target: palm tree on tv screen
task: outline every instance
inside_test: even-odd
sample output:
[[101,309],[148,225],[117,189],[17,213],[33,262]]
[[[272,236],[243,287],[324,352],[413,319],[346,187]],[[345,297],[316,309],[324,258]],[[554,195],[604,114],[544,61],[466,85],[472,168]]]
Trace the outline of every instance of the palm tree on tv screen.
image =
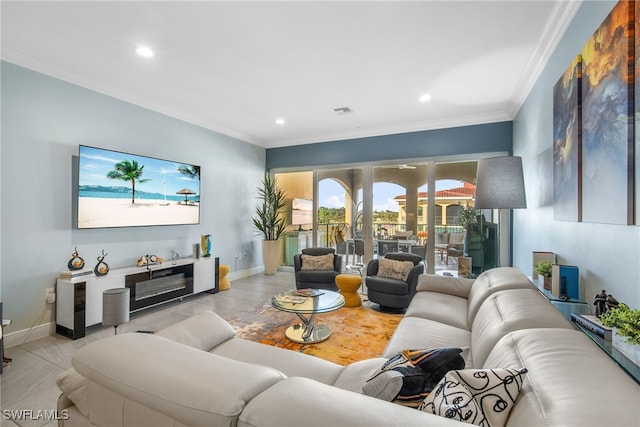
[[123,160],[123,161],[116,163],[113,170],[107,173],[107,178],[121,180],[130,182],[132,187],[132,198],[131,203],[135,205],[135,190],[136,182],[141,183],[149,181],[151,179],[140,179],[143,173],[144,165],[139,166],[136,160]]
[[177,169],[181,174],[186,176],[192,179],[197,179],[199,182],[200,178],[200,167],[195,165],[190,165],[188,166],[181,166]]

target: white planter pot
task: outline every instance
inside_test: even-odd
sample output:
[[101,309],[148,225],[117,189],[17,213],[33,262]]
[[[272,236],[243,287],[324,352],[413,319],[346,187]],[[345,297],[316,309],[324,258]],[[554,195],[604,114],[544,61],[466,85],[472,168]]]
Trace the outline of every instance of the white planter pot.
[[263,258],[263,262],[265,269],[265,274],[272,275],[276,273],[280,260],[280,240],[263,240],[263,252],[262,250]]
[[622,336],[617,333],[617,328],[614,327],[612,330],[612,341],[613,347],[623,354],[637,365],[640,366],[640,345],[633,344],[627,343],[627,338]]

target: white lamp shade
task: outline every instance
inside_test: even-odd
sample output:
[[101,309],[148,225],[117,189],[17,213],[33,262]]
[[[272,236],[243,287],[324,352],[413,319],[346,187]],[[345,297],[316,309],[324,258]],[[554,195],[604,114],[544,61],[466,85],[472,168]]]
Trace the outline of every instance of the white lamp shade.
[[126,288],[120,288],[110,289],[103,292],[103,301],[102,324],[104,326],[117,326],[129,321],[130,297],[130,289],[125,287]]
[[508,157],[497,157],[479,160],[477,168],[476,194],[475,201],[475,209],[526,208],[526,201],[522,162],[522,157],[510,156]]

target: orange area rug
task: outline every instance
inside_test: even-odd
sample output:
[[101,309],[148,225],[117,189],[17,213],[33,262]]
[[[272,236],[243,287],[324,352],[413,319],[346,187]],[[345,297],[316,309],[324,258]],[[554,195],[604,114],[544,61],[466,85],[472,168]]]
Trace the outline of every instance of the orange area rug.
[[299,344],[288,339],[285,335],[286,327],[301,322],[295,314],[280,311],[272,307],[270,303],[258,305],[251,315],[231,319],[230,322],[236,330],[238,337],[252,341],[313,355],[341,365],[347,365],[353,362],[380,356],[396,327],[402,318],[402,314],[393,314],[380,312],[373,309],[366,304],[359,307],[344,307],[336,311],[316,315],[315,322],[327,325],[332,331],[331,336],[325,341],[315,344]]

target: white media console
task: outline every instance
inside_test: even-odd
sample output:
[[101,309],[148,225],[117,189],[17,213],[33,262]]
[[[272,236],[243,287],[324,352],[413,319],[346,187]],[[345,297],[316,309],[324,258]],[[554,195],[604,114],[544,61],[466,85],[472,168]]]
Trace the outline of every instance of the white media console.
[[70,279],[58,279],[56,290],[56,332],[73,339],[85,337],[85,328],[102,323],[102,295],[105,290],[128,287],[130,291],[130,311],[133,312],[198,293],[205,292],[217,293],[219,289],[219,257],[204,257],[198,259],[186,258],[178,260],[174,264],[170,262],[144,267],[134,267],[112,270],[105,276],[86,275]]

